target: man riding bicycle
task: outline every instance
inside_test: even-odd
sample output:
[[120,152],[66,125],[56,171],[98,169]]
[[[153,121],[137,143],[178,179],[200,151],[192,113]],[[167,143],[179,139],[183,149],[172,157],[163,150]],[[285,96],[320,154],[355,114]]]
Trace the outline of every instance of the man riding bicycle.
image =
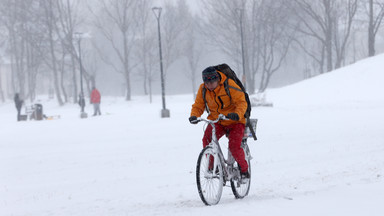
[[[189,118],[190,123],[194,124],[198,123],[197,117],[199,117],[203,114],[205,109],[208,111],[208,119],[213,120],[218,119],[219,114],[223,114],[230,120],[222,120],[215,124],[217,138],[220,139],[223,135],[227,135],[229,140],[229,149],[242,170],[240,170],[242,180],[249,177],[248,166],[243,149],[241,147],[242,137],[243,139],[246,120],[244,117],[247,107],[247,103],[243,92],[239,91],[240,87],[231,79],[228,79],[228,84],[231,97],[227,94],[224,86],[224,82],[227,78],[226,75],[212,67],[209,67],[202,71],[202,78],[204,82],[200,86],[194,104],[192,105],[191,114]],[[204,148],[211,142],[212,136],[212,126],[209,124],[205,131],[202,142]]]

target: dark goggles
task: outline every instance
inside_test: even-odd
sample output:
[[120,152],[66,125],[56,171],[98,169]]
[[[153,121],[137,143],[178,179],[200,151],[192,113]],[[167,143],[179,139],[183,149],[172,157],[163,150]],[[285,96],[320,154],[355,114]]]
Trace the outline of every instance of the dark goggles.
[[203,81],[206,83],[211,83],[217,81],[219,78],[217,74],[212,74],[214,75],[208,75],[207,77],[207,75],[203,77]]

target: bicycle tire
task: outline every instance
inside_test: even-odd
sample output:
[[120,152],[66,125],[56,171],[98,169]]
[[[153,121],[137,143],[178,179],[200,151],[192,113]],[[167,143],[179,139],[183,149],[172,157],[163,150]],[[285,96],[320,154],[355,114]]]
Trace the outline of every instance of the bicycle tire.
[[213,149],[208,146],[202,150],[198,158],[196,169],[196,178],[199,195],[201,199],[205,205],[216,205],[220,201],[223,189],[223,168],[219,162],[216,168],[210,171],[209,168],[210,159],[213,154]]
[[[250,153],[249,148],[247,144],[245,142],[243,149],[245,154],[245,158],[248,164],[248,171],[250,176],[248,180],[244,183],[243,181],[242,183],[239,175],[237,178],[232,178],[230,182],[231,182],[231,185],[232,191],[236,199],[241,199],[248,195],[250,189],[251,181],[251,172]],[[237,162],[235,163],[238,170],[240,170],[240,168],[237,163]]]

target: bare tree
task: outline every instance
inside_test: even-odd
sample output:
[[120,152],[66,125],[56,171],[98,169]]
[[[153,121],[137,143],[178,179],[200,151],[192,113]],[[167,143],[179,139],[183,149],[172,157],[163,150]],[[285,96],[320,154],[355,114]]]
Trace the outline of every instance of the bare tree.
[[[330,71],[343,65],[346,59],[346,51],[348,48],[350,37],[352,33],[356,13],[357,13],[359,1],[355,0],[323,0],[319,1],[299,0],[295,0],[292,8],[300,21],[301,24],[299,30],[300,33],[308,38],[302,41],[295,40],[313,60],[319,64],[319,72],[321,73]],[[311,39],[312,37],[312,44],[319,44],[317,51],[313,52],[311,49],[313,46],[304,45],[303,41],[307,43],[311,43]],[[324,63],[326,66],[326,70],[324,70]]]
[[[304,57],[305,61],[306,68],[310,67],[307,65],[311,65],[313,70],[319,72],[314,72],[305,76],[305,78],[309,78],[319,73],[323,73],[324,71],[325,59],[325,48],[323,43],[322,43],[318,40],[314,40],[311,38],[304,36],[299,36],[293,39],[294,44],[299,46],[305,55]],[[312,63],[309,63],[306,57],[307,56],[308,56],[312,59]]]
[[384,17],[384,2],[380,0],[368,0],[368,14],[369,18],[368,27],[368,56],[374,56],[376,52],[375,49],[375,45],[376,35],[381,26],[382,21]]
[[[196,75],[197,65],[199,61],[204,49],[201,45],[201,42],[197,40],[200,36],[198,30],[200,28],[199,23],[197,16],[193,16],[185,0],[181,0],[176,6],[169,5],[167,6],[168,12],[166,19],[166,41],[167,53],[166,57],[168,68],[172,61],[178,60],[178,56],[185,57],[189,68],[185,67],[184,71],[186,75],[191,81],[192,86],[193,98],[195,98],[196,90]],[[177,47],[171,47],[175,45],[172,40],[177,42]],[[174,31],[179,31],[176,35]]]
[[0,22],[5,28],[7,32],[7,38],[8,52],[11,57],[12,73],[12,84],[14,92],[19,92],[23,98],[29,98],[32,102],[35,97],[36,81],[36,77],[44,55],[40,55],[40,51],[36,44],[41,44],[43,40],[40,28],[36,28],[41,22],[41,15],[38,2],[32,1],[18,1],[2,0],[0,7],[1,15]]
[[24,10],[26,14],[26,19],[25,32],[23,35],[25,42],[26,57],[25,61],[26,67],[26,71],[25,69],[27,80],[26,84],[27,92],[26,97],[30,97],[29,98],[32,103],[36,97],[37,86],[38,82],[37,77],[40,73],[40,69],[44,67],[44,61],[47,57],[46,44],[47,38],[45,34],[46,30],[46,26],[44,23],[44,11],[39,1],[33,1],[28,4],[24,5]]
[[164,57],[163,55],[164,67],[164,76],[166,76],[168,70],[171,65],[180,57],[182,52],[180,44],[181,44],[185,41],[182,37],[182,32],[187,28],[188,22],[183,14],[186,14],[188,10],[188,7],[185,0],[180,0],[173,4],[169,1],[165,4],[164,9],[164,15],[162,15],[161,27],[162,29],[162,45],[163,51]]
[[2,0],[0,5],[1,15],[1,20],[2,24],[6,27],[7,31],[9,52],[11,57],[12,75],[12,85],[14,92],[19,92],[22,98],[25,96],[25,70],[24,72],[25,64],[24,62],[25,58],[25,41],[22,35],[23,30],[22,17],[23,13],[25,16],[25,11],[22,11],[21,6],[22,2],[18,1]]
[[[224,0],[220,1],[212,0],[205,0],[207,7],[206,11],[208,19],[208,23],[206,27],[206,35],[213,35],[212,40],[215,45],[220,48],[222,52],[233,58],[235,63],[239,64],[242,63],[245,72],[247,91],[253,94],[256,90],[256,79],[259,74],[260,80],[258,90],[260,92],[264,91],[268,86],[272,75],[281,67],[282,63],[286,56],[291,43],[293,39],[293,31],[291,27],[291,12],[288,6],[290,2],[285,0],[275,1],[267,1],[263,0],[255,1],[234,1]],[[241,41],[241,32],[243,32],[243,52]]]
[[[20,92],[23,97],[29,97],[32,103],[36,97],[37,77],[39,74],[42,76],[40,80],[45,79],[47,75],[41,72],[46,70],[51,72],[52,82],[58,102],[62,106],[68,99],[66,91],[67,78],[66,67],[75,65],[73,61],[71,64],[67,62],[66,56],[72,53],[70,48],[73,47],[73,43],[69,47],[67,42],[68,34],[67,22],[71,13],[66,13],[69,9],[69,2],[75,1],[63,0],[49,0],[29,1],[15,0],[17,1],[3,0],[0,8],[4,13],[0,20],[7,25],[9,43],[9,49],[11,56],[11,61],[14,91]],[[64,1],[68,4],[66,9]]]
[[[73,99],[73,103],[77,103],[78,98],[76,95],[78,94],[78,90],[77,75],[76,65],[80,65],[79,62],[79,57],[75,47],[77,41],[74,39],[74,35],[78,27],[83,19],[79,14],[79,1],[61,0],[57,0],[58,21],[58,25],[56,29],[57,33],[61,40],[62,47],[61,72],[62,79],[61,83],[62,89],[64,92],[64,73],[66,66],[71,70],[72,74],[70,79],[73,87],[72,91],[74,96]],[[70,62],[69,64],[65,62],[65,58],[68,54],[70,57]],[[88,73],[83,69],[85,76],[83,77],[87,78]]]
[[342,65],[346,57],[346,51],[348,43],[350,37],[353,24],[354,18],[356,14],[358,6],[358,0],[350,0],[346,1],[340,1],[336,2],[336,7],[339,9],[335,13],[335,21],[333,33],[335,38],[333,39],[334,43],[336,57],[335,62],[335,69],[340,68]]
[[56,46],[58,37],[56,33],[57,24],[58,20],[57,14],[55,9],[57,9],[57,5],[55,0],[41,0],[41,5],[44,10],[44,23],[48,32],[47,33],[48,46],[49,58],[51,58],[45,62],[49,65],[50,69],[51,67],[53,77],[53,81],[56,97],[58,101],[59,105],[63,105],[64,103],[62,98],[60,84],[60,80],[58,72],[58,60],[56,51],[57,47]]
[[[237,65],[233,68],[241,68],[245,71],[244,78],[246,77],[246,85],[249,92],[254,92],[254,79],[249,71],[254,69],[250,66],[254,63],[250,58],[254,57],[253,54],[257,52],[255,46],[258,46],[254,37],[255,30],[253,23],[252,12],[246,10],[252,6],[247,5],[247,0],[236,1],[228,0],[203,0],[205,7],[202,12],[207,21],[204,23],[203,30],[205,36],[213,47],[217,48],[215,51],[221,52],[231,58],[234,61],[226,63]],[[243,23],[244,37],[244,64],[242,64],[242,54],[241,26],[240,23]],[[257,5],[259,1],[251,1],[252,5]],[[239,70],[236,74],[239,75]],[[244,68],[240,66],[241,64]]]
[[37,79],[38,73],[39,75],[39,70],[42,66],[44,61],[43,60],[46,56],[44,52],[41,51],[42,48],[44,43],[44,37],[41,37],[42,33],[41,35],[40,29],[38,32],[33,32],[34,30],[35,29],[31,28],[29,29],[28,30],[28,34],[26,34],[26,59],[28,83],[28,94],[31,102],[35,100],[36,96]]
[[[0,56],[0,98],[2,102],[5,102],[5,98],[2,83],[3,85],[2,76],[2,71],[1,71],[3,63],[3,59],[1,55]],[[1,38],[0,36],[0,40],[1,42]],[[1,33],[0,35],[1,37]]]
[[133,0],[99,0],[101,7],[99,13],[92,12],[95,16],[95,25],[109,42],[121,66],[117,66],[112,63],[110,59],[104,59],[118,72],[122,73],[124,77],[126,86],[126,100],[131,100],[131,72],[134,65],[131,61],[131,51],[133,50],[134,42],[136,39],[136,33],[137,23],[135,19],[135,13],[137,1]]
[[261,71],[261,77],[258,92],[264,92],[268,86],[273,74],[280,69],[281,65],[287,54],[294,37],[295,29],[294,23],[292,29],[291,25],[290,10],[289,11],[285,1],[262,1],[258,9],[254,14],[257,14],[256,20],[258,24],[257,29],[258,33],[254,37],[258,39],[255,62],[257,62],[256,67]]
[[[302,34],[320,41],[324,48],[325,54],[327,72],[333,69],[332,43],[333,31],[334,20],[335,21],[334,15],[335,5],[335,1],[331,0],[312,1],[310,0],[294,0],[295,5],[294,3],[293,7],[295,16],[296,14],[302,23],[299,29],[298,29]],[[319,69],[323,69],[323,65],[320,65]],[[324,63],[324,61],[319,61],[320,63]],[[325,71],[320,71],[321,74]]]
[[136,47],[137,51],[137,59],[136,59],[139,63],[138,70],[138,74],[143,80],[143,87],[145,95],[149,95],[150,103],[152,103],[152,83],[155,78],[154,68],[158,64],[157,43],[157,35],[155,32],[156,29],[153,20],[153,15],[151,9],[153,5],[153,1],[143,0],[139,0],[137,5],[138,37],[137,44],[139,45]]
[[197,90],[196,88],[197,86],[197,69],[199,61],[205,56],[203,54],[205,50],[203,41],[198,39],[203,37],[200,31],[201,26],[200,25],[201,21],[198,16],[192,14],[190,10],[186,10],[184,13],[186,24],[186,29],[184,29],[182,37],[185,41],[182,45],[182,55],[186,57],[187,61],[187,65],[189,66],[189,70],[184,70],[187,76],[191,81],[192,91],[193,95],[193,99],[195,99]]

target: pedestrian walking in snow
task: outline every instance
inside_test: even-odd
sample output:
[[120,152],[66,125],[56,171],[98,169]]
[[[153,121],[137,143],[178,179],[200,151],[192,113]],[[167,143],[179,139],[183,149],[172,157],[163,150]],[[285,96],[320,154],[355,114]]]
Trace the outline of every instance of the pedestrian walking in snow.
[[16,93],[14,97],[14,100],[17,111],[17,121],[20,121],[21,119],[20,114],[21,116],[21,109],[23,102],[24,101],[20,99],[19,93]]
[[91,103],[92,103],[94,108],[94,112],[93,116],[100,115],[101,115],[100,106],[101,97],[100,92],[95,88],[97,87],[93,87],[91,94]]

